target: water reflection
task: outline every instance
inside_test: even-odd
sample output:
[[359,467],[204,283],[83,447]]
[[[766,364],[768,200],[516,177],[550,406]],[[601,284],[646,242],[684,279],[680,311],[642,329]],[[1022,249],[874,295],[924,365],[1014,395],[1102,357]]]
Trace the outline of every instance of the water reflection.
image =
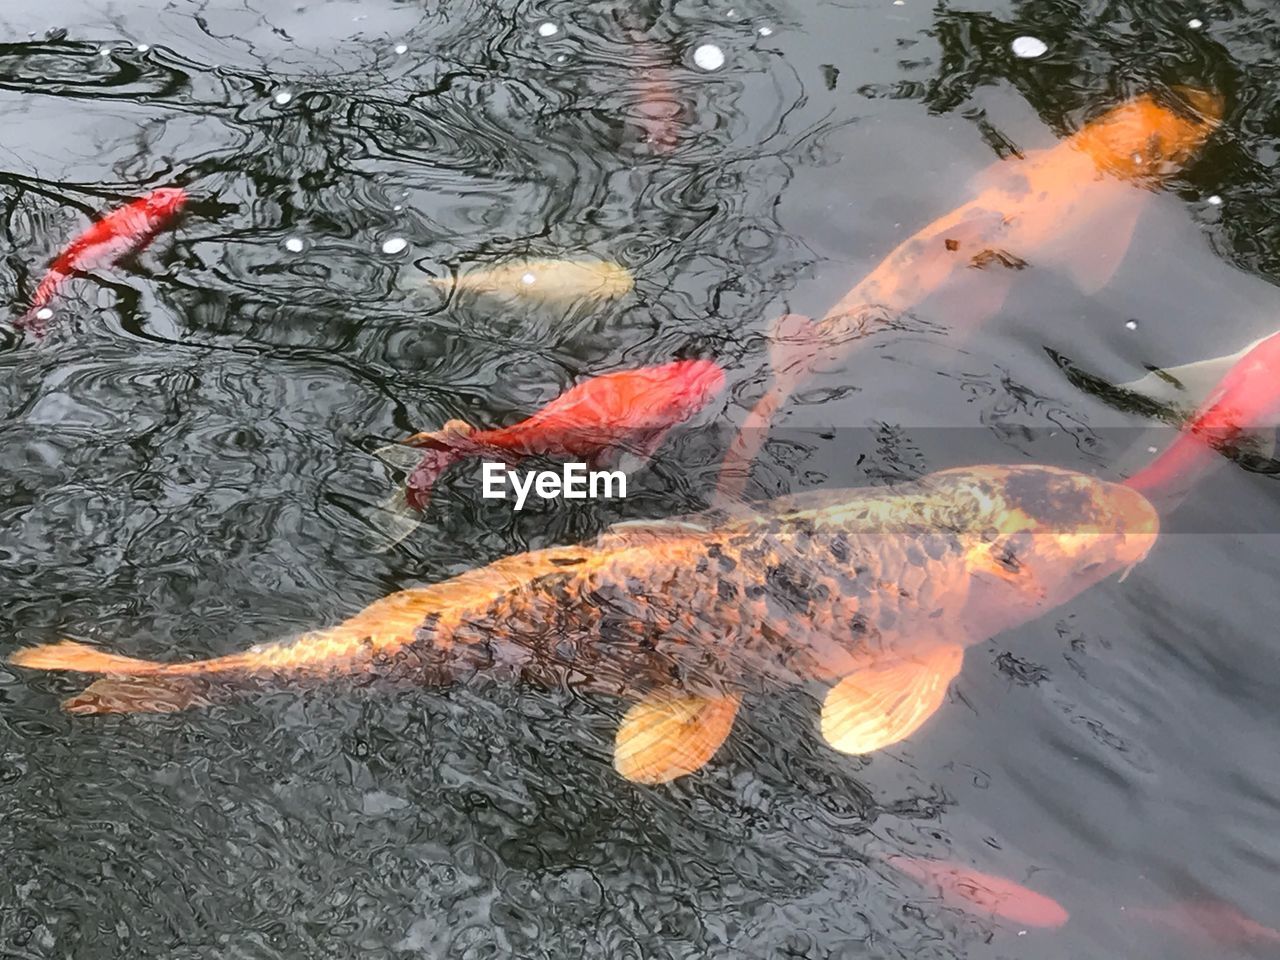
[[[958,464],[1022,457],[1105,470],[1118,456],[1106,407],[1063,376],[1045,348],[1116,384],[1157,366],[1221,355],[1273,329],[1275,93],[1267,84],[1276,12],[1134,1],[1086,12],[1054,0],[1020,3],[1005,12],[833,3],[818,9],[657,5],[630,18],[582,5],[198,5],[165,9],[59,1],[0,12],[12,42],[0,47],[0,195],[8,244],[0,279],[18,301],[87,219],[159,184],[181,184],[195,198],[180,231],[115,269],[72,281],[64,320],[43,345],[1,341],[0,603],[14,650],[69,634],[130,656],[172,660],[229,654],[313,624],[337,622],[376,598],[531,548],[590,540],[610,519],[687,513],[705,505],[725,437],[677,434],[626,504],[553,507],[517,516],[452,483],[422,533],[390,557],[364,550],[360,508],[385,492],[366,450],[447,420],[506,423],[594,374],[686,356],[714,356],[729,369],[734,407],[744,412],[761,394],[769,317],[821,312],[903,240],[902,229],[954,208],[972,173],[1135,91],[1186,83],[1223,92],[1231,106],[1222,135],[1151,212],[1116,280],[1092,299],[1051,280],[1011,299],[987,331],[955,351],[945,303],[797,396],[755,474],[761,492],[909,477]],[[1188,506],[1218,535],[1165,541],[1120,589],[1100,589],[975,651],[946,706],[957,719],[869,760],[835,755],[817,742],[811,691],[763,700],[746,713],[720,763],[662,790],[621,785],[610,768],[617,716],[572,693],[480,688],[447,695],[289,692],[179,717],[69,719],[53,708],[75,681],[0,673],[0,840],[7,850],[0,930],[10,949],[31,953],[287,956],[341,952],[635,957],[900,953],[918,957],[1145,953],[1201,957],[1205,947],[1124,912],[1203,902],[1216,956],[1248,956],[1266,943],[1216,919],[1235,910],[1267,929],[1277,788],[1266,768],[1276,691],[1263,646],[1274,622],[1273,542],[1226,533],[1277,516],[1266,480],[1229,470]],[[464,263],[558,256],[588,250],[636,274],[635,294],[562,319],[418,290],[416,280]],[[1063,929],[1014,939],[881,864],[879,853],[947,860],[1025,884],[1071,911]],[[1006,653],[1041,666],[1038,683],[1018,683],[995,663]],[[1035,60],[1010,55],[1017,36],[1041,37],[1050,50]],[[704,42],[722,49],[726,65],[708,74],[692,58]]]

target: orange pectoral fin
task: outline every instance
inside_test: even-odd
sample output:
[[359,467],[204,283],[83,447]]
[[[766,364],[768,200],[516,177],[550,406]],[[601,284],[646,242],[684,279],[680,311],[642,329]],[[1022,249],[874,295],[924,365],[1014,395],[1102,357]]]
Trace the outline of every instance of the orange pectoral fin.
[[729,735],[741,702],[741,696],[701,697],[674,694],[656,694],[632,706],[623,717],[615,741],[614,768],[629,781],[647,784],[665,783],[698,770],[708,762]]
[[941,706],[948,686],[960,672],[964,649],[958,645],[945,645],[917,658],[899,660],[858,671],[846,677],[828,692],[822,708],[821,729],[825,740],[836,750],[851,754],[871,753],[907,738],[920,728]]

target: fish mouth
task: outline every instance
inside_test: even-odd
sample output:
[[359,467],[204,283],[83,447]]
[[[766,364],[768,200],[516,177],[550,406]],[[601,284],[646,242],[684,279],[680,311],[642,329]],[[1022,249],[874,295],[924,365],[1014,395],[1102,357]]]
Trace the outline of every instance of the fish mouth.
[[1117,532],[1121,534],[1122,540],[1118,550],[1118,559],[1126,569],[1125,576],[1132,567],[1146,558],[1158,539],[1160,520],[1155,508],[1142,493],[1126,486],[1115,484],[1111,492],[1111,506]]

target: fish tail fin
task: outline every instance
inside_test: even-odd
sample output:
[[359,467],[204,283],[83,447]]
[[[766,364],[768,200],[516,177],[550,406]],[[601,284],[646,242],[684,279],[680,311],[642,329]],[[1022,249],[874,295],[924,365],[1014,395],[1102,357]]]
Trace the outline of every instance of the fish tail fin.
[[398,544],[411,534],[421,522],[421,513],[410,505],[404,488],[399,488],[391,496],[379,504],[374,515],[370,521],[375,531],[367,540],[368,548],[375,552],[385,552]]
[[110,675],[96,681],[80,693],[64,701],[63,708],[70,713],[81,715],[140,712],[171,712],[210,703],[208,679],[194,675],[173,675],[168,672],[176,665],[155,662],[109,653],[79,642],[65,640],[60,642],[19,650],[9,658],[9,663],[26,668]]
[[9,664],[35,669],[107,674],[149,675],[164,672],[169,665],[110,653],[77,641],[64,640],[60,642],[22,649],[10,655]]
[[84,716],[117,713],[171,713],[195,707],[209,706],[213,703],[212,686],[206,678],[191,676],[148,676],[131,678],[121,677],[105,677],[90,684],[86,689],[62,702],[62,709],[71,714]]

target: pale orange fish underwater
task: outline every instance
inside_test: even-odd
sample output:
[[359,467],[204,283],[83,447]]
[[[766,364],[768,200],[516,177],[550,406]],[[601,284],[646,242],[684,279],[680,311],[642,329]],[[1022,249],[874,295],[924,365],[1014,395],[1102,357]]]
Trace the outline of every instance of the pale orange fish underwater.
[[771,339],[772,383],[745,420],[722,467],[720,492],[729,501],[742,495],[751,462],[761,448],[771,420],[787,397],[814,371],[844,358],[871,334],[897,321],[957,277],[981,269],[981,281],[947,309],[953,329],[974,324],[998,312],[1015,277],[1025,268],[1066,270],[1087,293],[1102,288],[1122,263],[1150,191],[1191,161],[1219,123],[1225,102],[1217,94],[1178,87],[1167,103],[1148,93],[1111,109],[1050,149],[998,162],[978,179],[983,186],[971,200],[929,224],[900,244],[817,322],[792,313],[777,320]]
[[943,471],[900,486],[800,494],[737,513],[717,510],[667,521],[615,525],[591,545],[559,547],[515,555],[439,583],[392,594],[336,626],[228,656],[182,663],[161,663],[114,655],[71,641],[18,651],[9,660],[24,667],[105,675],[63,705],[76,714],[175,710],[210,703],[249,687],[351,678],[363,684],[381,679],[437,688],[479,674],[630,700],[616,736],[613,762],[623,777],[648,784],[667,781],[702,767],[728,737],[743,698],[813,681],[828,683],[819,722],[823,736],[837,750],[861,755],[914,734],[942,706],[948,686],[960,671],[965,648],[1037,617],[1145,557],[1158,535],[1157,515],[1140,493],[1077,473],[1046,466],[981,466]]

